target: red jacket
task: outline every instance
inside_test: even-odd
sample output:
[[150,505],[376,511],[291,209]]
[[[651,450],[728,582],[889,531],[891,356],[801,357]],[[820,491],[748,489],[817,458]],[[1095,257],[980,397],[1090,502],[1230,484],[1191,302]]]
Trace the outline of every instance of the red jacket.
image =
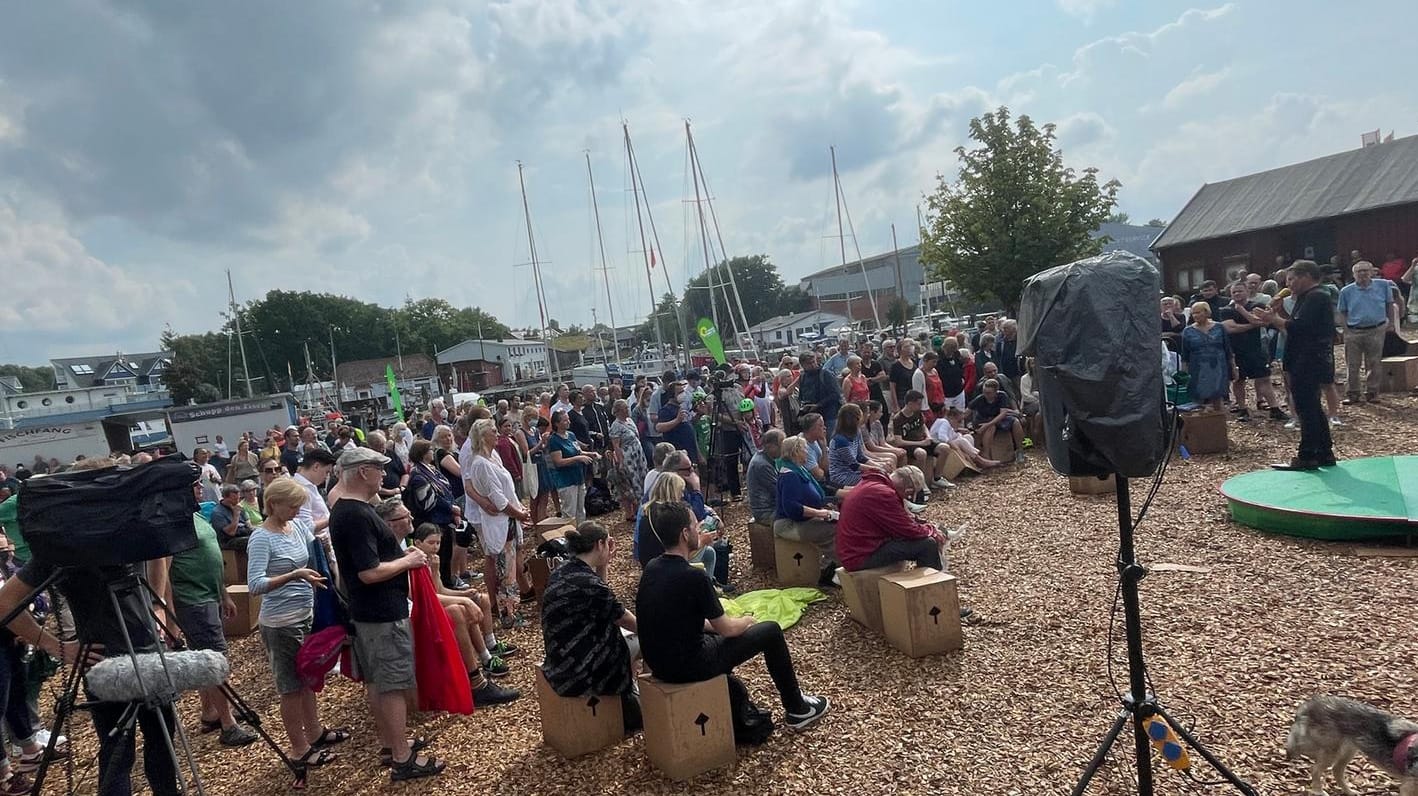
[[843,503],[837,529],[836,543],[838,556],[844,568],[851,572],[862,569],[865,562],[882,544],[891,539],[919,539],[932,535],[931,527],[906,510],[888,475],[873,469],[863,469],[861,482],[851,489]]

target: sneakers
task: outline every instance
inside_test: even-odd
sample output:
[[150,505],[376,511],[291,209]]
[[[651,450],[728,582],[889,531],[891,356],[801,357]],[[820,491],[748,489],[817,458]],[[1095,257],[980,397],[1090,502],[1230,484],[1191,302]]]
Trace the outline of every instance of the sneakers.
[[519,691],[513,688],[505,687],[490,681],[485,681],[483,685],[473,690],[472,694],[475,707],[483,707],[509,703],[518,699],[521,695]]
[[1283,410],[1278,407],[1273,407],[1269,409],[1270,418],[1275,421],[1290,421],[1291,419],[1289,415]]
[[492,656],[501,658],[505,660],[515,657],[520,654],[520,649],[514,645],[510,644],[503,640],[499,640],[494,646],[489,648],[488,651]]
[[1330,427],[1341,427],[1346,424],[1337,416],[1333,416],[1329,418]]
[[1287,430],[1294,430],[1298,428],[1298,422],[1292,418],[1286,421],[1283,428]]
[[906,508],[911,512],[917,514],[923,513],[927,509],[925,505],[920,504],[909,501],[903,501]]
[[1232,412],[1236,414],[1238,422],[1248,422],[1251,418],[1249,409],[1244,407],[1233,408]]
[[807,709],[805,713],[787,713],[785,723],[788,728],[795,731],[802,731],[814,723],[827,713],[830,707],[830,702],[827,697],[803,694],[802,697]]
[[932,484],[933,487],[938,488],[954,488],[955,485],[943,477],[941,478],[937,478]]
[[258,740],[257,734],[236,723],[233,727],[222,728],[219,738],[221,745],[228,747],[239,747],[248,745]]
[[496,678],[504,677],[510,674],[510,668],[504,660],[504,659],[496,655],[492,655],[490,659],[482,665],[485,676]]

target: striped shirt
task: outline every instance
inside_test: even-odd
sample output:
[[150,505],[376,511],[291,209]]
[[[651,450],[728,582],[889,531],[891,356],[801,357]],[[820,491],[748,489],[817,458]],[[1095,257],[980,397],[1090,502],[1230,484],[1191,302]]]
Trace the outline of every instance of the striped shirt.
[[312,615],[314,594],[312,585],[303,579],[292,580],[275,589],[271,589],[270,579],[309,566],[309,545],[313,538],[310,524],[298,518],[288,522],[288,533],[277,533],[260,526],[250,536],[247,549],[248,564],[247,581],[251,595],[263,595],[258,622],[263,627],[286,627],[300,623]]

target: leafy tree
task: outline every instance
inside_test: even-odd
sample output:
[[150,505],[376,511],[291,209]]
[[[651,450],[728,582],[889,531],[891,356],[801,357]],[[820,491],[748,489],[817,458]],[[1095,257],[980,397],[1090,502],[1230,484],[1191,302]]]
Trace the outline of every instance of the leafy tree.
[[1129,213],[1118,211],[1108,215],[1105,221],[1110,223],[1129,224],[1131,223]]
[[1165,220],[1158,218],[1153,218],[1147,222],[1146,226],[1151,227],[1163,228],[1167,226],[1167,222]]
[[[729,268],[732,273],[748,324],[752,326],[775,316],[804,310],[808,305],[810,298],[795,286],[790,288],[784,284],[776,267],[765,254],[734,257],[713,267],[714,300],[718,305],[721,333],[728,340],[730,330],[739,326],[737,312],[735,308],[734,322],[730,324],[727,295],[731,301],[734,292],[730,282]],[[688,283],[683,304],[691,330],[700,317],[713,317],[709,290],[710,270],[706,269]]]
[[[171,394],[174,404],[181,405],[194,401],[202,403],[218,400],[224,395],[217,385],[226,383],[228,338],[226,334],[213,332],[189,335],[178,335],[168,328],[161,336],[160,343],[163,350],[173,351],[173,359],[163,376],[163,381]],[[235,379],[244,379],[244,374],[240,373],[240,361],[233,361]]]
[[906,326],[912,315],[912,307],[910,303],[904,299],[898,298],[893,300],[887,308],[886,316],[888,324],[894,328]]
[[677,302],[671,294],[666,293],[661,298],[655,309],[653,317],[649,318],[636,329],[635,333],[636,337],[649,343],[656,342],[655,323],[659,326],[660,339],[666,343],[678,343],[680,332],[676,315]]
[[0,364],[0,377],[12,376],[19,379],[22,391],[29,392],[41,392],[55,389],[54,371],[49,367],[32,367],[14,364]]
[[1064,165],[1061,151],[1056,148],[1054,124],[1036,125],[1026,114],[1011,122],[1009,110],[1003,107],[970,121],[970,137],[981,146],[973,149],[956,148],[960,172],[953,184],[940,174],[936,191],[927,197],[928,215],[923,233],[921,260],[937,279],[946,279],[973,298],[1001,301],[1010,312],[1017,311],[1023,279],[1043,269],[1099,253],[1109,240],[1092,238],[1092,232],[1111,215],[1120,183],[1113,179],[1100,185],[1094,167],[1078,173]]

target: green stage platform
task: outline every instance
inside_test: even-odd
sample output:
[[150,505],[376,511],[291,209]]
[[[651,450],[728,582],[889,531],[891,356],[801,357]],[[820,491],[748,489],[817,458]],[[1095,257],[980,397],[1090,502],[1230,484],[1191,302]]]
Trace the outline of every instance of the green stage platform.
[[1267,469],[1236,476],[1223,483],[1220,490],[1228,501],[1235,521],[1265,531],[1325,540],[1348,541],[1418,537],[1418,456],[1367,458],[1343,461],[1336,467],[1306,472],[1296,472]]

